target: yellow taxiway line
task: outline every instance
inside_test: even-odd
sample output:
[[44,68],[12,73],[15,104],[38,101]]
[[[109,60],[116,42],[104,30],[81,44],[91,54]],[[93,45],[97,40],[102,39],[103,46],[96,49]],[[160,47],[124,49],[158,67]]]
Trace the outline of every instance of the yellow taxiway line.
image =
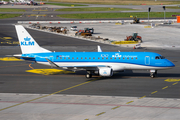
[[1,58],[0,59],[2,61],[23,61],[23,60],[15,58],[16,57],[3,57]]
[[164,81],[169,82],[179,82],[180,80],[180,79],[167,79]]
[[95,79],[89,80],[89,81],[78,84],[70,87],[56,92],[46,95],[33,99],[23,102],[17,104],[7,107],[0,109],[0,111],[1,111],[14,107],[27,103],[37,100],[43,98],[56,94],[62,92],[72,89],[76,87],[78,87],[89,83],[100,79],[102,78],[97,78]]
[[51,75],[60,74],[64,74],[75,73],[73,71],[69,71],[57,69],[33,69],[31,70],[26,70],[26,72],[34,73],[38,74],[47,75]]
[[114,44],[137,44],[139,42],[137,41],[114,41],[110,43]]

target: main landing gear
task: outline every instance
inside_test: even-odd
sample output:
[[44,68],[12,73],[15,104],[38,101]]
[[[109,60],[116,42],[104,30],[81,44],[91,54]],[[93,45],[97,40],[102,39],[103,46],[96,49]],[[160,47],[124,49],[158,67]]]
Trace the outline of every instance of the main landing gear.
[[87,71],[87,74],[84,76],[89,79],[90,78],[92,78],[92,71]]
[[157,70],[150,70],[150,77],[153,78],[157,76]]

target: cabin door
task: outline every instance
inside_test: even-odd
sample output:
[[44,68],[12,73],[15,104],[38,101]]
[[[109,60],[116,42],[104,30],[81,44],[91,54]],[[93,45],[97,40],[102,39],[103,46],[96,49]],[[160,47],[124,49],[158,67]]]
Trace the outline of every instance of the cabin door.
[[150,64],[150,56],[145,56],[145,64],[148,65]]

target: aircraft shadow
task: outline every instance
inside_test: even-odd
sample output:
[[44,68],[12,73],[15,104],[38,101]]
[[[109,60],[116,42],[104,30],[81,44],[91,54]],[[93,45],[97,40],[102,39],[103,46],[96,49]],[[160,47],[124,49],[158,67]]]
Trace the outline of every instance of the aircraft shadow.
[[[115,74],[112,76],[112,80],[114,78],[120,78],[123,77],[121,78],[126,77],[150,77],[150,74],[148,73],[133,73],[129,74]],[[180,77],[180,74],[176,73],[178,74],[172,73],[158,73],[156,77],[159,78],[163,77],[161,78],[165,77],[169,78],[169,77],[173,78],[171,77],[176,78]]]
[[[143,78],[145,77],[150,78],[150,73],[134,73],[130,71],[122,73],[121,72],[117,73],[116,73],[111,77],[101,77],[97,75],[93,75],[92,78],[96,78],[107,79],[111,78],[109,79],[119,79],[124,78],[122,79],[127,78],[133,78],[131,77]],[[158,73],[156,77],[154,78],[179,78],[180,76],[180,74],[176,73],[178,74],[174,73]],[[79,71],[74,74],[79,75],[84,75],[85,77],[86,72],[84,71],[79,72]]]

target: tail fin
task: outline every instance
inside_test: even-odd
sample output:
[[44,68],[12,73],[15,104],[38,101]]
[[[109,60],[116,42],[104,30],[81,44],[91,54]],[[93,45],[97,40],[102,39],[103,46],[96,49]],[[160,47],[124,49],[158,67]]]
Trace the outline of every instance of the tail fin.
[[98,52],[102,52],[101,48],[98,44],[97,48],[98,46]]
[[26,30],[22,25],[15,25],[16,30],[19,41],[19,42],[21,49],[21,50],[23,54],[33,53],[37,53],[52,52],[50,51],[45,49],[39,46],[36,42],[32,37]]

